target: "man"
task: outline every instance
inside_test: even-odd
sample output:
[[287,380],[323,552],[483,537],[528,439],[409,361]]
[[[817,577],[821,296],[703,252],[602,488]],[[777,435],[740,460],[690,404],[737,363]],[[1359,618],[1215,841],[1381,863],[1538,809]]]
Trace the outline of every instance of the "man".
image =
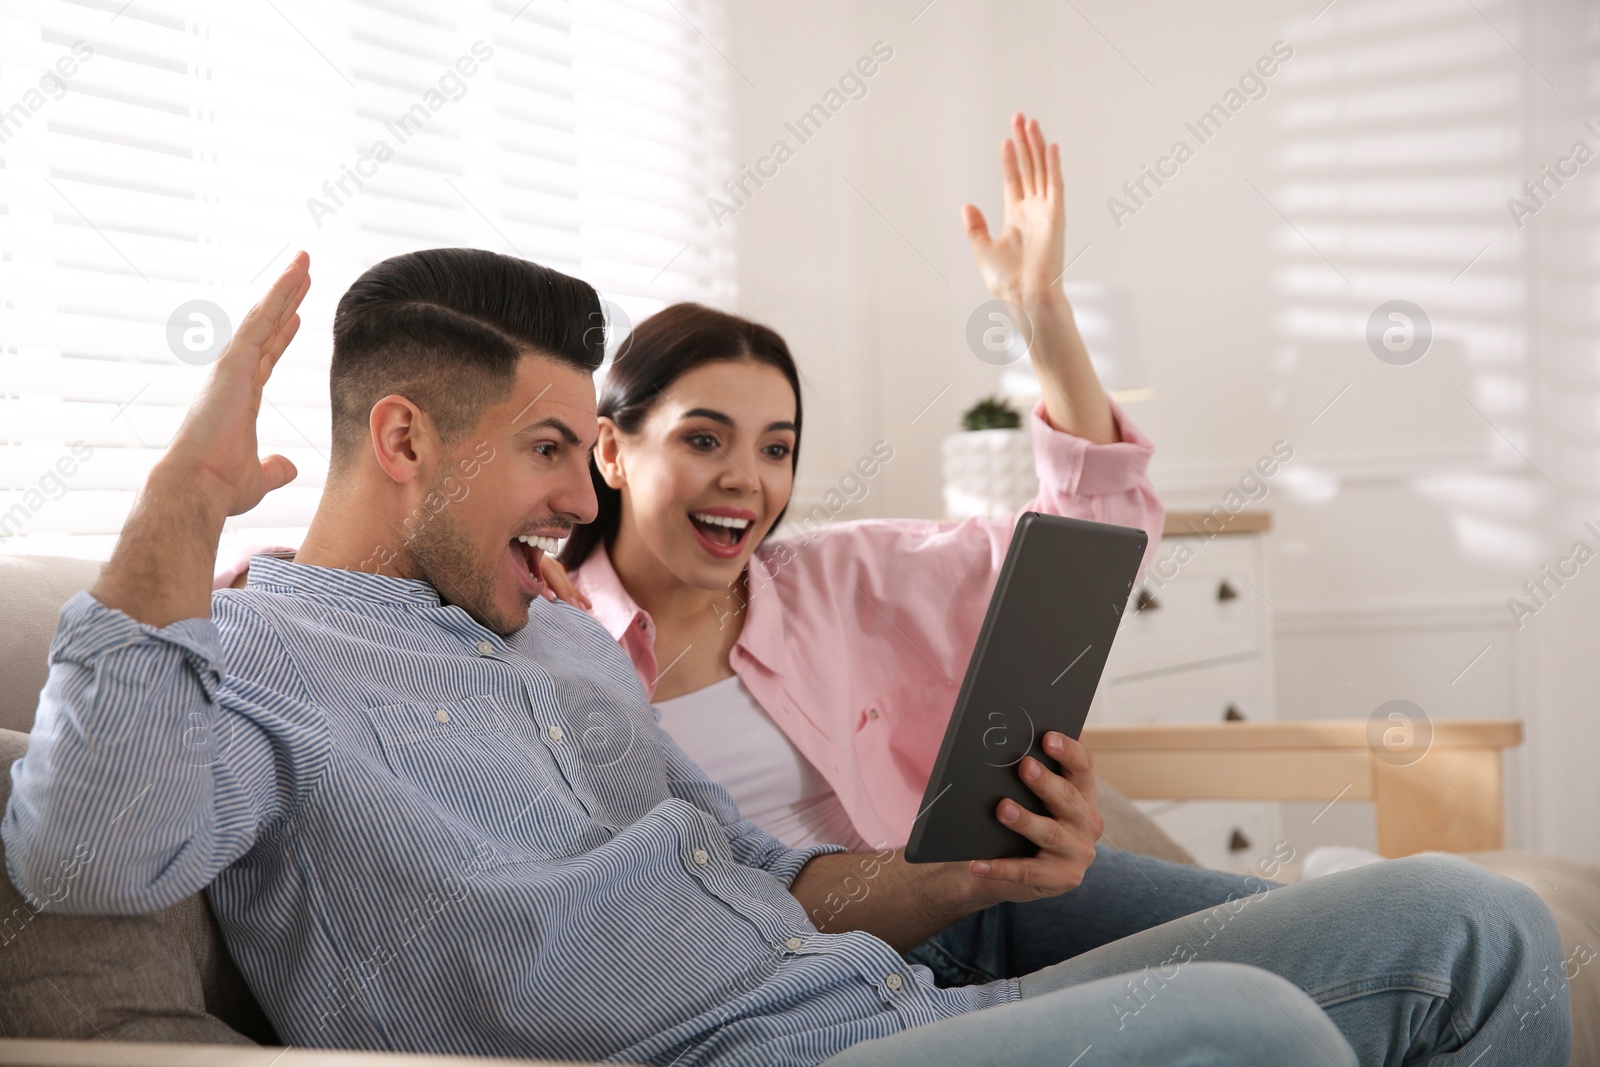
[[[1049,736],[1062,776],[1026,760],[1051,817],[1025,827],[1040,853],[979,874],[968,864],[918,866],[829,847],[793,851],[757,828],[658,729],[633,669],[611,637],[580,611],[539,598],[538,553],[596,510],[586,464],[596,431],[591,372],[600,360],[599,301],[589,285],[521,260],[459,248],[400,255],[369,270],[341,299],[334,325],[330,480],[296,562],[254,560],[247,589],[208,592],[221,524],[295,476],[283,457],[257,458],[254,426],[264,382],[297,329],[310,266],[301,253],[247,317],[145,488],[97,585],[63,607],[49,678],[3,828],[11,876],[34,889],[83,841],[95,848],[64,907],[86,912],[152,912],[206,887],[232,953],[286,1043],[312,1045],[693,1064],[998,1062],[1101,1063],[1472,1063],[1494,1047],[1497,1062],[1564,1063],[1571,1032],[1564,995],[1519,1018],[1517,995],[1561,955],[1551,919],[1531,892],[1453,859],[1408,859],[1246,898],[1191,923],[1179,919],[1020,978],[945,989],[898,953],[992,903],[1059,893],[1081,882],[1099,832],[1089,757],[1071,738]],[[836,933],[820,934],[806,916],[832,894],[851,897]]]

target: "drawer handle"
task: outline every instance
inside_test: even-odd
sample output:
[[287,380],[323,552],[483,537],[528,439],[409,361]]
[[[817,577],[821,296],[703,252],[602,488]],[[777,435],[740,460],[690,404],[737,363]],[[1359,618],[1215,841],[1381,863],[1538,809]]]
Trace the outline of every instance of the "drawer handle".
[[1147,589],[1141,588],[1136,599],[1135,606],[1135,612],[1141,612],[1158,609],[1161,605]]
[[1223,721],[1234,722],[1240,722],[1245,721],[1245,716],[1234,703],[1230,703],[1226,707],[1223,717]]
[[1230,584],[1228,581],[1224,580],[1219,583],[1217,594],[1217,600],[1220,602],[1227,602],[1238,598],[1239,594]]
[[1235,828],[1232,832],[1228,845],[1229,852],[1238,852],[1245,851],[1251,848],[1251,842],[1239,828]]

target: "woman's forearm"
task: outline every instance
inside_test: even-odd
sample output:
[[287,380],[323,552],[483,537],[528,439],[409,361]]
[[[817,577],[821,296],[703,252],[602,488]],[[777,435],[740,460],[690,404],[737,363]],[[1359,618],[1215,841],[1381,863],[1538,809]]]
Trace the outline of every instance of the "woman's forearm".
[[1114,443],[1118,438],[1109,400],[1098,378],[1076,325],[1070,303],[1057,287],[1052,291],[1032,296],[1021,296],[1016,301],[1030,318],[1033,333],[1030,354],[1042,391],[1046,411],[1052,424],[1059,430],[1099,444]]

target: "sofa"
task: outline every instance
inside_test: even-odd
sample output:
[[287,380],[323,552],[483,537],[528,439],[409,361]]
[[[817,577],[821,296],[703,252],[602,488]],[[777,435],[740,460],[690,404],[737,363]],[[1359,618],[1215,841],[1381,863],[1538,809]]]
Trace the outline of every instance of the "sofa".
[[[230,958],[203,893],[156,914],[131,917],[90,917],[36,911],[0,872],[0,1064],[166,1065],[334,1067],[552,1062],[285,1049]],[[10,796],[10,764],[25,752],[60,605],[96,580],[100,563],[47,557],[0,557],[0,769],[0,809]],[[1541,856],[1536,871],[1519,851],[1473,855],[1476,860],[1528,884],[1551,904],[1569,951],[1578,943],[1600,950],[1600,894],[1600,870]],[[1192,864],[1190,857],[1116,790],[1101,783],[1107,843],[1122,849]],[[1572,985],[1576,1025],[1574,1064],[1600,1064],[1600,960],[1580,969]]]

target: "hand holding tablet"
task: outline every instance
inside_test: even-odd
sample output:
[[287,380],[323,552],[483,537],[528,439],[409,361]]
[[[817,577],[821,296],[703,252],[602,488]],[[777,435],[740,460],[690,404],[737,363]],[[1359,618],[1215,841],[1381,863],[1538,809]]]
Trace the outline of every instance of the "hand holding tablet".
[[[1142,530],[1028,512],[1019,519],[906,850],[908,862],[989,861],[991,877],[1010,878],[1024,860],[1065,841],[1063,822],[1088,827],[1099,821],[1094,806],[1092,764],[1077,740],[1120,624],[1147,541]],[[1017,819],[1003,823],[999,813],[1016,811]]]

